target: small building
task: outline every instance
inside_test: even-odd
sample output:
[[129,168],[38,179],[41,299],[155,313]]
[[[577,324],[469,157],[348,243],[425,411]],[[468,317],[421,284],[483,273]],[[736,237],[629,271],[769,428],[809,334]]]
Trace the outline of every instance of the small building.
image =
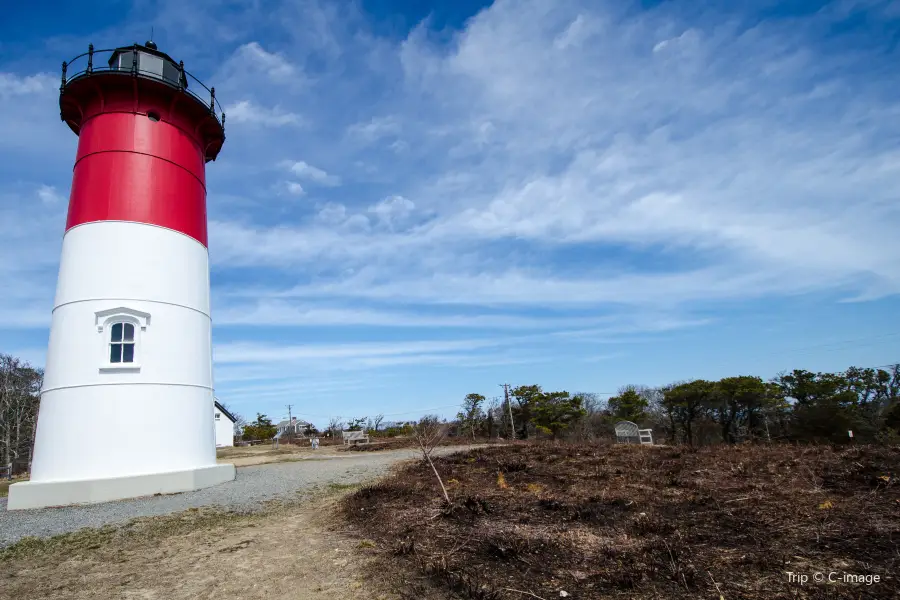
[[306,437],[311,424],[308,422],[293,417],[289,420],[284,420],[279,422],[276,426],[278,433],[282,436],[291,434],[297,437]]
[[234,446],[234,425],[236,421],[235,417],[228,411],[216,400],[214,403],[215,447],[223,447]]

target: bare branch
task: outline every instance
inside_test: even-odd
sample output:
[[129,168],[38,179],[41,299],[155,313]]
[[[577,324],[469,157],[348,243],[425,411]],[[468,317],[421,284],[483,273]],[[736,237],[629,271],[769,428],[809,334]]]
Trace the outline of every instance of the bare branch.
[[431,467],[440,485],[445,500],[448,505],[451,502],[445,486],[430,456],[435,447],[442,441],[446,434],[446,426],[435,416],[427,416],[422,418],[415,428],[415,438],[423,455],[423,457]]

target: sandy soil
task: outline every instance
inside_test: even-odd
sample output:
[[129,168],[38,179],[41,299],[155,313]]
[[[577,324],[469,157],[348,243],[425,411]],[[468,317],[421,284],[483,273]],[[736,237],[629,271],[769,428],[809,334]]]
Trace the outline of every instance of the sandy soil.
[[[54,537],[26,538],[0,551],[0,600],[83,599],[257,599],[282,598],[289,599],[446,600],[446,594],[425,581],[414,585],[407,577],[378,569],[385,550],[350,527],[337,509],[340,498],[360,486],[331,469],[320,483],[308,477],[296,499],[270,500],[262,508],[205,506],[160,516],[147,516],[99,528],[82,528]],[[367,481],[384,472],[384,464],[402,463],[408,456],[402,452],[368,455],[372,460],[359,464],[366,454],[326,451],[334,458],[322,463],[326,452],[292,448],[232,448],[220,452],[222,462],[251,461],[255,463],[314,460],[318,465],[352,463],[369,473]],[[283,469],[289,465],[272,465],[272,469]],[[457,450],[449,447],[441,453]]]
[[287,598],[310,599],[358,598],[390,600],[400,597],[361,580],[373,555],[368,543],[343,531],[334,516],[334,503],[341,493],[334,490],[317,500],[249,515],[231,515],[193,510],[180,515],[144,519],[121,531],[84,530],[52,544],[20,549],[8,556],[0,555],[0,598],[39,599],[210,599],[230,598],[253,599]]
[[288,461],[338,458],[349,454],[337,451],[337,447],[321,447],[316,452],[309,448],[290,445],[284,445],[274,450],[271,444],[248,447],[238,447],[221,449],[217,450],[217,461],[220,465],[224,463],[233,464],[238,467]]

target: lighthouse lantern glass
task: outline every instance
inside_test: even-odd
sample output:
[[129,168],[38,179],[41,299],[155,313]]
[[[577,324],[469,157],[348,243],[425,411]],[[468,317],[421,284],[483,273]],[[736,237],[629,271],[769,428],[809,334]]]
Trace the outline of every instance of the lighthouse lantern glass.
[[[116,51],[110,61],[110,69],[131,72],[136,53],[137,57],[137,71],[142,75],[162,79],[172,84],[178,85],[180,74],[179,66],[164,57],[140,49],[127,48]],[[187,87],[187,82],[183,78],[182,86]]]
[[162,78],[163,76],[163,59],[156,56],[141,52],[139,55],[139,67],[142,72]]

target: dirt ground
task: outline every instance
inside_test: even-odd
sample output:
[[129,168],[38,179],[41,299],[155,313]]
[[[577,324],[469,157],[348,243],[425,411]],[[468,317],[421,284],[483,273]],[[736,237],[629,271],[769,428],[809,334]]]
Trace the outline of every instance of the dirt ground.
[[[396,450],[416,447],[415,439],[408,437],[399,437],[395,438],[373,438],[369,444],[357,444],[349,447],[339,443],[335,444],[321,445],[319,449],[313,451],[306,443],[298,444],[283,443],[276,450],[271,443],[250,446],[221,448],[217,450],[217,463],[231,463],[238,467],[288,461],[324,459],[346,456],[361,452],[376,452]],[[464,446],[473,443],[469,438],[450,438],[442,441],[439,445],[443,447]],[[489,440],[478,440],[486,444]]]
[[233,464],[238,467],[271,463],[301,460],[311,460],[343,456],[338,447],[322,447],[315,451],[307,447],[285,444],[276,449],[270,444],[264,445],[222,448],[217,450],[217,460],[219,464],[226,463]]
[[[46,540],[24,540],[0,552],[0,599],[175,599],[262,598],[404,600],[571,598],[576,599],[878,599],[900,597],[900,488],[898,484],[899,448],[731,447],[690,452],[677,448],[520,444],[477,449],[434,460],[453,500],[445,507],[432,471],[421,463],[409,464],[381,482],[354,490],[334,484],[311,500],[270,504],[264,511],[249,513],[196,509],[164,517],[140,518],[121,528],[85,529]],[[811,581],[816,573],[879,576],[875,584]],[[790,579],[790,573],[811,578],[806,583]]]
[[900,599],[900,448],[869,447],[723,446],[696,451],[674,448],[626,446],[521,444],[479,449],[434,460],[452,499],[447,507],[430,467],[413,463],[392,477],[345,497],[343,514],[376,543],[382,557],[370,576],[384,580],[403,580],[417,574],[464,598],[487,600],[540,598],[721,599]]
[[141,519],[122,529],[83,530],[46,541],[22,543],[0,553],[0,598],[37,600],[42,599],[218,599],[222,598],[261,599],[281,598],[316,599],[354,598],[390,600],[399,597],[386,589],[376,589],[363,579],[373,555],[370,544],[347,531],[334,516],[335,501],[347,490],[336,486],[315,501],[289,505],[273,505],[263,513],[247,514],[225,513],[200,509],[172,516]]

